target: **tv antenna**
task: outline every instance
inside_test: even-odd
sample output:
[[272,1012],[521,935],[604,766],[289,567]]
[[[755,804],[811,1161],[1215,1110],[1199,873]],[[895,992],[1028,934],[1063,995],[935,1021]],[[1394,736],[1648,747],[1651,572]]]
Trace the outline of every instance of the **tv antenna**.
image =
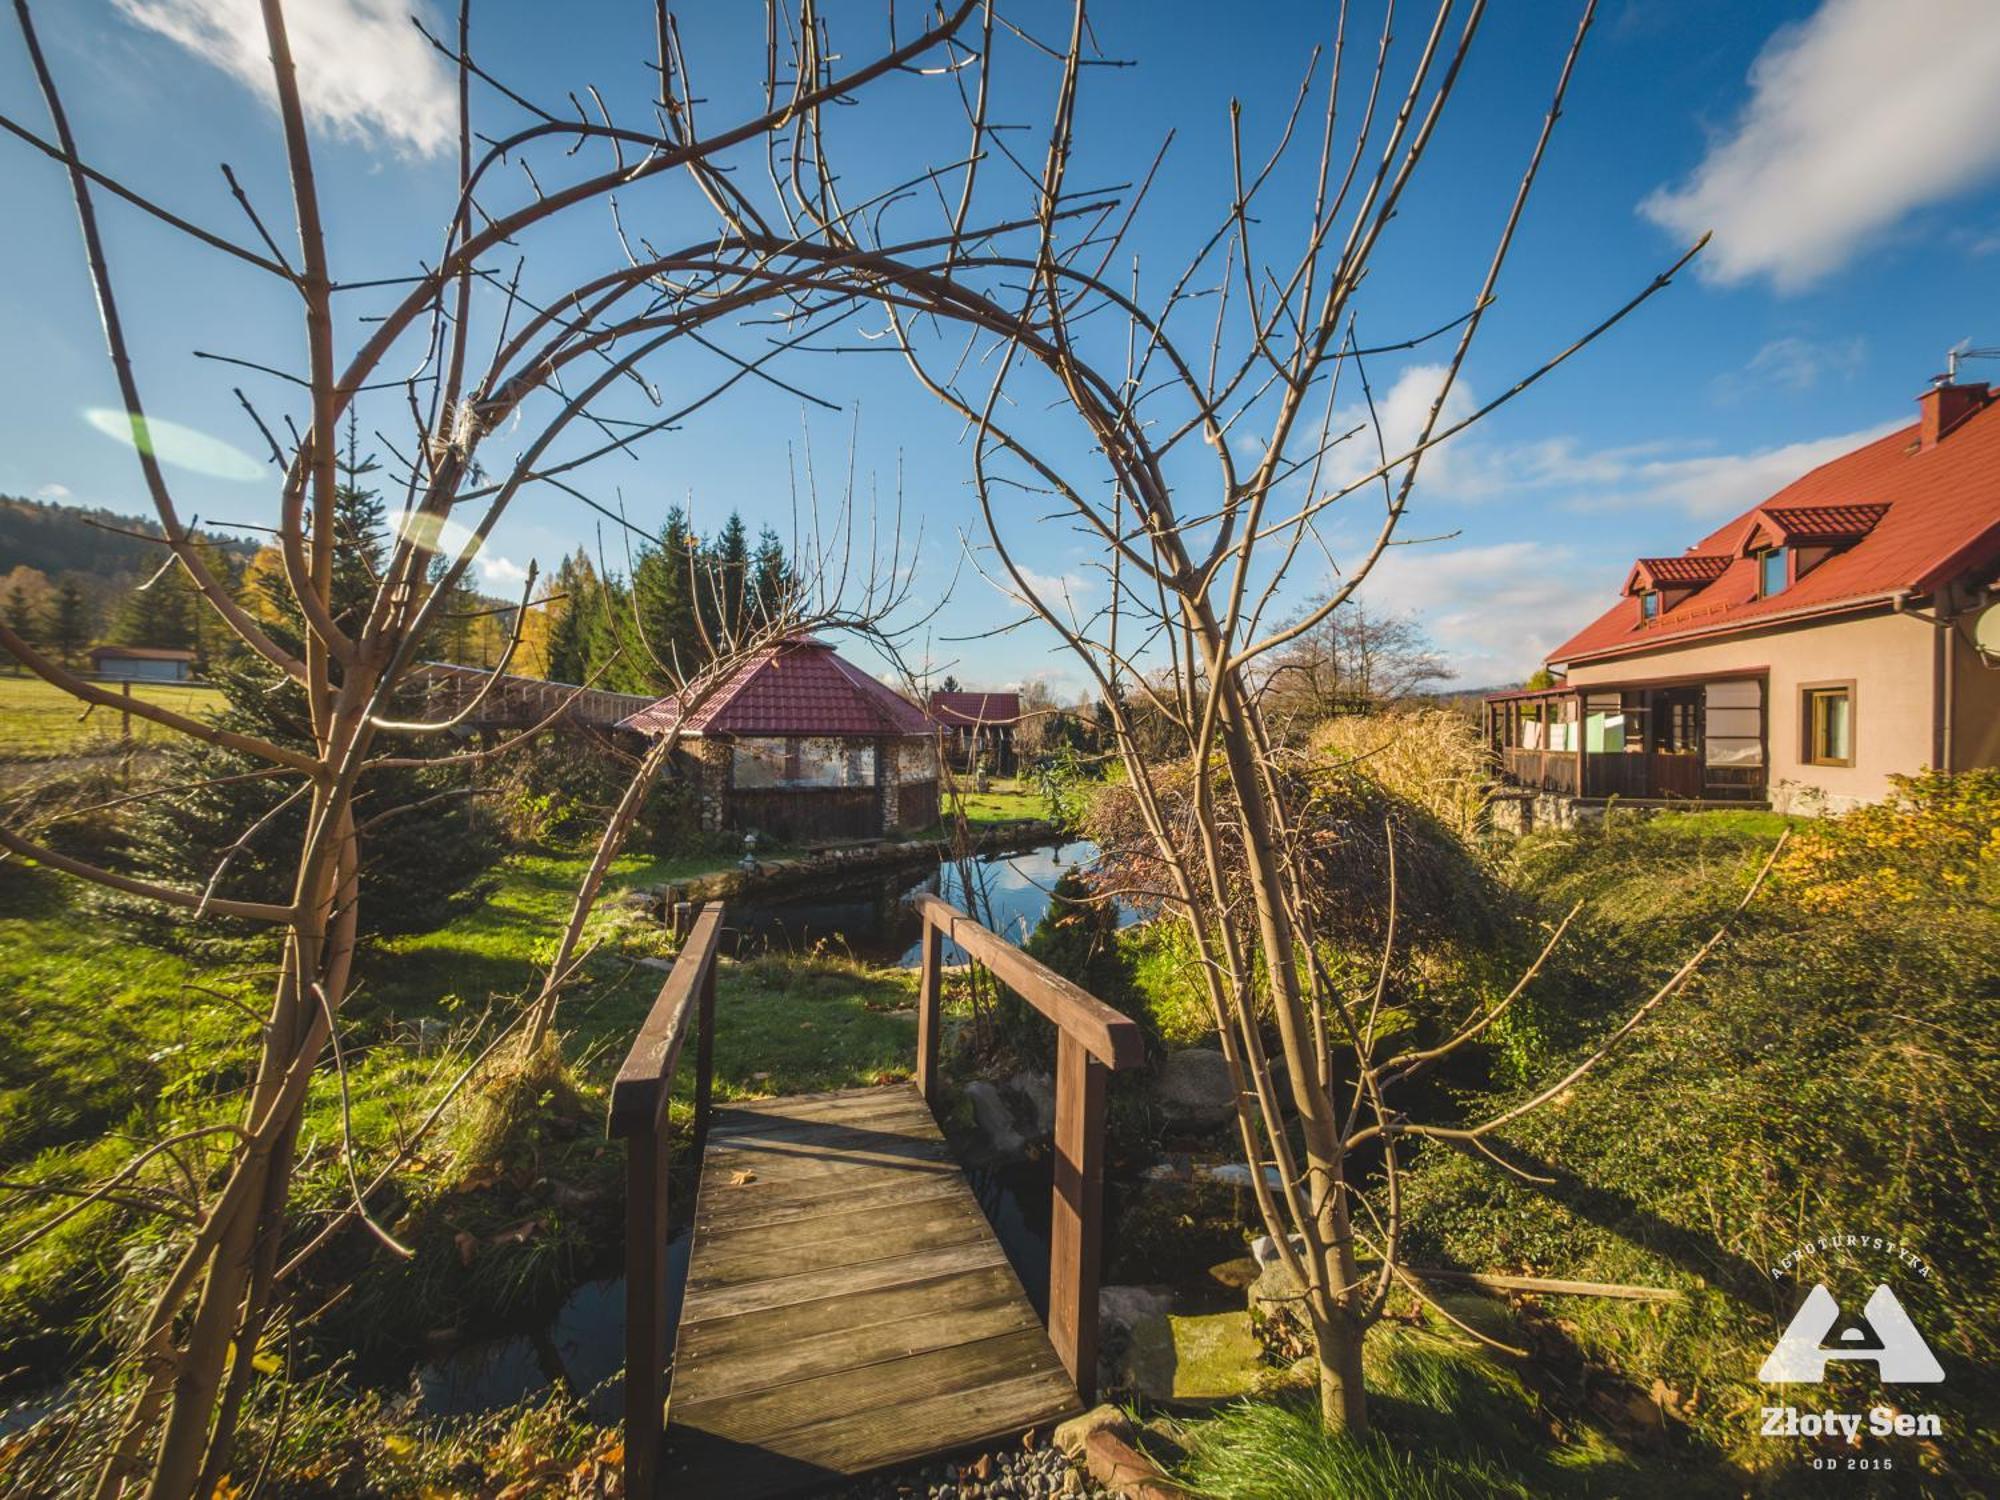
[[1959,361],[1968,359],[1987,360],[2000,359],[2000,347],[1972,347],[1968,338],[1952,348],[1947,354],[1947,371],[1944,377],[1944,383],[1953,384],[1957,382]]

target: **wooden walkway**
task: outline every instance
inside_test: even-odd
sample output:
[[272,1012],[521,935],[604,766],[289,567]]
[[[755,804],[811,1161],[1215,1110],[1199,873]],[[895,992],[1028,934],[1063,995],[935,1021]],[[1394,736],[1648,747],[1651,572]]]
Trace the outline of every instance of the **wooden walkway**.
[[[733,1500],[803,1493],[855,1476],[998,1441],[1063,1419],[1092,1399],[1095,1376],[1107,1076],[1144,1060],[1137,1026],[933,895],[913,902],[924,920],[914,1083],[715,1107],[713,1097],[717,954],[724,912],[719,902],[704,906],[613,1084],[608,1131],[627,1147],[625,1489],[632,1500],[727,1495]],[[949,940],[1057,1026],[1047,1331],[954,1162],[936,1122],[943,1015],[942,951]],[[683,1049],[694,1040],[694,1152],[701,1162],[688,1278],[678,1326],[670,1339],[667,1286],[669,1098]]]
[[667,1494],[754,1497],[784,1494],[1052,1424],[1079,1410],[1078,1395],[919,1093],[903,1084],[717,1108],[711,1118],[698,1195],[690,1273],[675,1349],[662,1481]]

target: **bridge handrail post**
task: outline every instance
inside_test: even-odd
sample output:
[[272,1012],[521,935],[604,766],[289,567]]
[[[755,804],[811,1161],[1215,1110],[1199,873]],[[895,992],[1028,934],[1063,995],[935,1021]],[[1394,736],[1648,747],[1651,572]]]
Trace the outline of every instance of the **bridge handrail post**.
[[716,959],[724,909],[719,901],[704,905],[613,1083],[607,1134],[627,1142],[625,1431],[624,1460],[625,1494],[652,1497],[657,1484],[665,1398],[669,1142],[668,1107],[674,1075],[690,1028],[696,1032],[695,1135],[697,1155],[704,1144],[712,1089]]
[[933,894],[913,898],[924,928],[918,1007],[917,1089],[936,1108],[944,939],[949,939],[1058,1027],[1048,1332],[1057,1354],[1085,1403],[1095,1400],[1103,1217],[1102,1188],[1106,1118],[1106,1085],[1109,1073],[1144,1063],[1143,1039],[1135,1023]]

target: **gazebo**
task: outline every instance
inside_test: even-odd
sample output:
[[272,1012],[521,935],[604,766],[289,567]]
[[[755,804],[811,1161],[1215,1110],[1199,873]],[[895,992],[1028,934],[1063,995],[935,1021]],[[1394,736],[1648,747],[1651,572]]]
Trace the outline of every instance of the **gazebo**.
[[[753,830],[790,843],[873,837],[932,826],[938,819],[938,777],[934,728],[922,710],[815,638],[796,637],[756,651],[721,687],[688,713],[682,725],[681,767],[698,790],[702,828]],[[656,738],[681,717],[678,700],[670,695],[623,720],[620,726]]]

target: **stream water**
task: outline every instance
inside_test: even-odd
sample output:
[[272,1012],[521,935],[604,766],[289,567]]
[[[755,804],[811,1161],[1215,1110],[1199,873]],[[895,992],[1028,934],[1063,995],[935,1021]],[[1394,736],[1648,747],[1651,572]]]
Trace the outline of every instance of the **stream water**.
[[[1047,912],[1055,884],[1064,872],[1091,864],[1098,852],[1091,842],[1075,842],[975,859],[966,867],[950,862],[877,874],[841,884],[731,903],[731,922],[742,933],[739,952],[803,951],[822,941],[870,962],[914,968],[920,957],[920,923],[906,902],[921,891],[937,893],[1019,944]],[[414,1382],[422,1407],[434,1415],[464,1414],[504,1406],[555,1383],[584,1398],[600,1420],[619,1419],[625,1281],[612,1277],[580,1286],[546,1326],[512,1336],[478,1341],[420,1368]],[[1052,1178],[1045,1159],[968,1168],[967,1180],[1038,1313],[1046,1317]],[[684,1230],[669,1244],[669,1327],[677,1320],[687,1269],[689,1238]],[[1123,1183],[1112,1186],[1113,1233]],[[1120,907],[1121,925],[1137,920],[1140,913]],[[947,963],[964,957],[948,946]]]
[[[731,921],[742,932],[742,951],[803,951],[822,941],[869,962],[914,967],[920,958],[920,920],[906,903],[918,893],[936,893],[1014,942],[1022,943],[1047,911],[1054,886],[1065,871],[1090,865],[1098,855],[1094,843],[1074,841],[1030,850],[981,856],[963,866],[951,861],[875,874],[819,888],[783,891],[732,903]],[[1138,913],[1121,907],[1121,924],[1136,920]],[[948,950],[947,963],[963,957]]]

